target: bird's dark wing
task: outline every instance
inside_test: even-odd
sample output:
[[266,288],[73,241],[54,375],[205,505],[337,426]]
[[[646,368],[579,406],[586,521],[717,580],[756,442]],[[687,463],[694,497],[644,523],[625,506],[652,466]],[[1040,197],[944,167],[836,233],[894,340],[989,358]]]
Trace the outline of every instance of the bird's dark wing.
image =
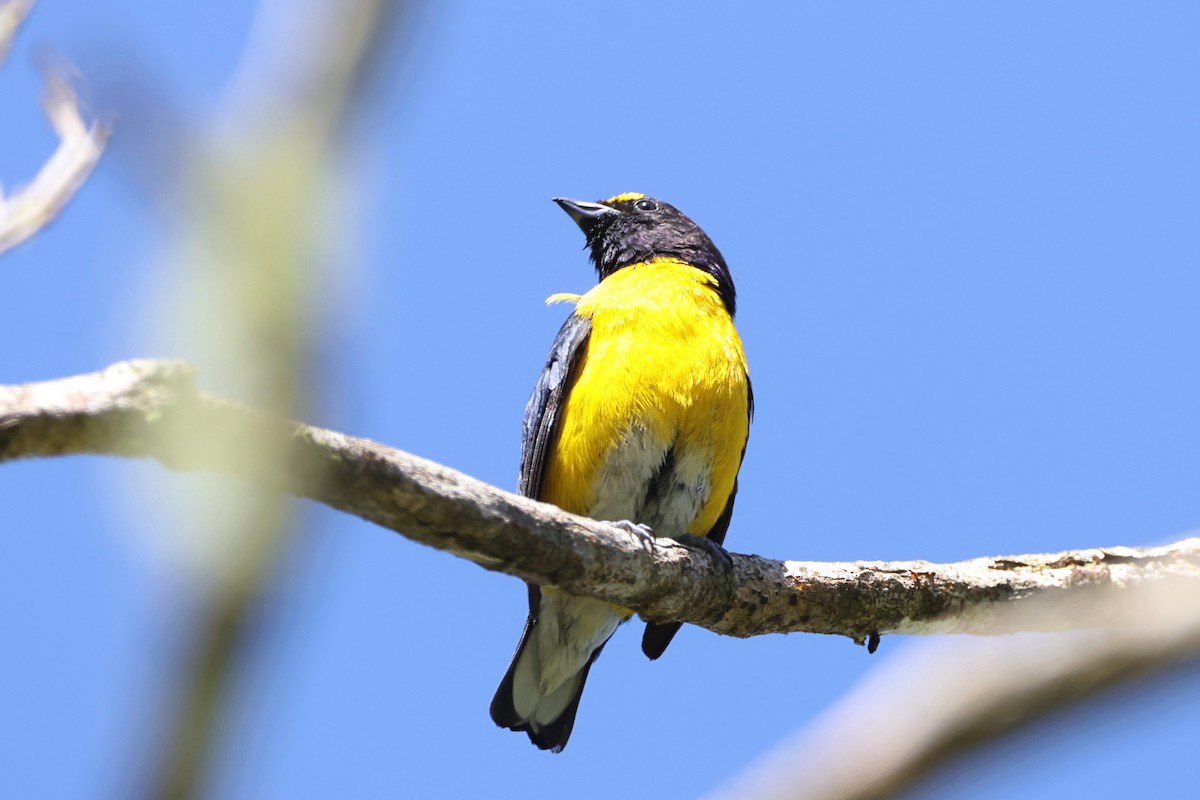
[[[591,328],[590,319],[571,314],[563,324],[553,343],[545,365],[526,406],[523,422],[518,488],[519,494],[537,499],[540,495],[548,457],[558,433],[559,419],[576,364],[584,350]],[[529,615],[519,644],[510,666],[497,690],[490,709],[492,718],[499,726],[527,732],[538,748],[560,750],[570,734],[576,710],[588,670],[599,652],[598,647],[582,671],[573,700],[555,722],[539,732],[533,730],[528,720],[517,714],[513,701],[513,684],[516,667],[539,618],[541,593],[538,585],[530,583],[528,587]]]
[[518,488],[520,494],[537,499],[540,494],[549,453],[557,434],[559,419],[575,365],[584,350],[591,328],[590,319],[572,313],[566,320],[555,338],[545,365],[526,406],[523,423]]
[[[527,403],[523,419],[520,462],[517,490],[519,494],[537,499],[540,495],[549,453],[558,432],[560,416],[576,363],[583,352],[591,330],[591,320],[573,313],[566,319],[552,343],[545,365]],[[540,601],[540,591],[537,585],[528,583],[530,619],[527,625],[531,627],[537,620]]]

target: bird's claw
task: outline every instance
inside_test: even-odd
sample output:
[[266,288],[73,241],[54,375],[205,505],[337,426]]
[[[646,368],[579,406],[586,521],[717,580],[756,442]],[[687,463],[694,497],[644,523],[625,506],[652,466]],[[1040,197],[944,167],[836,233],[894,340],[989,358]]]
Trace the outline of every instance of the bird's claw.
[[733,561],[728,551],[718,543],[705,537],[688,533],[676,537],[676,541],[689,548],[705,552],[712,556],[727,573],[731,571],[733,566]]
[[645,547],[649,552],[653,553],[655,536],[654,532],[649,526],[628,520],[611,521],[613,526],[639,537]]

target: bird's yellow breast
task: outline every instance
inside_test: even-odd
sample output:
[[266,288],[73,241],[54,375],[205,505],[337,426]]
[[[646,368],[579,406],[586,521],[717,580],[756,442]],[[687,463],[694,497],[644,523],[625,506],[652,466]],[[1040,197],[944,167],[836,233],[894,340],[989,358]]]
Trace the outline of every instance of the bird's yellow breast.
[[[561,415],[558,439],[549,454],[541,498],[574,513],[596,515],[598,508],[621,507],[622,497],[602,497],[632,486],[646,492],[657,464],[669,456],[675,466],[675,480],[686,480],[699,505],[685,530],[659,531],[660,535],[706,534],[718,518],[733,488],[748,432],[749,388],[744,351],[730,316],[714,287],[715,279],[700,270],[673,259],[658,259],[618,270],[579,299],[574,313],[591,319],[591,334],[576,364]],[[614,452],[620,455],[618,466],[646,472],[644,483],[634,475],[620,481],[611,478]],[[631,518],[624,513],[604,519]]]

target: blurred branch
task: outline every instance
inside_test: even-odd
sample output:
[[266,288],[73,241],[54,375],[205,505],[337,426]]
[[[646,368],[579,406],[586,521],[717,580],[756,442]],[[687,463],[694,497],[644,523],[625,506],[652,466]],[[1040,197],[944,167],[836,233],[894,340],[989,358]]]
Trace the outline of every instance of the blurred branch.
[[[734,566],[727,574],[706,555],[661,538],[649,546],[635,535],[490,486],[448,468],[370,441],[300,424],[274,420],[245,407],[195,390],[192,369],[182,362],[145,360],[119,363],[102,372],[0,389],[0,460],[85,453],[151,457],[177,470],[212,470],[239,475],[266,489],[307,497],[381,525],[411,539],[522,579],[625,605],[654,621],[681,620],[733,637],[790,632],[842,634],[863,643],[880,634],[997,633],[1145,623],[1142,609],[1125,601],[1130,590],[1177,580],[1200,587],[1200,537],[1157,548],[1110,548],[932,564],[924,561],[832,563],[777,561],[751,555],[733,555]],[[181,450],[169,446],[176,427],[184,425],[227,441],[267,443],[285,456],[266,464],[244,448]]]
[[[18,189],[8,198],[0,189],[0,254],[27,239],[49,223],[75,194],[99,161],[109,135],[108,127],[97,122],[87,125],[82,117],[76,96],[64,74],[47,70],[43,107],[59,140],[58,147],[29,184]],[[4,57],[18,26],[31,9],[32,3],[25,0],[11,0],[0,6],[0,58]]]
[[0,62],[5,58],[15,35],[16,31],[32,9],[32,0],[10,0],[0,4]]
[[[295,2],[291,0],[260,0],[254,24],[217,125],[192,143],[194,156],[182,176],[183,210],[170,262],[184,267],[171,317],[176,330],[185,331],[203,363],[214,365],[218,380],[274,418],[301,416],[319,378],[314,375],[314,347],[326,339],[317,304],[344,248],[338,229],[341,171],[337,163],[337,137],[349,122],[348,111],[362,98],[367,67],[379,54],[402,3],[377,0]],[[248,699],[238,680],[259,642],[250,623],[268,596],[296,527],[287,499],[275,492],[245,493],[224,489],[199,500],[202,507],[222,509],[220,531],[212,531],[211,515],[179,513],[169,526],[205,543],[212,586],[194,624],[161,752],[152,752],[147,763],[154,772],[147,795],[183,799],[204,794],[218,743],[237,733],[226,726],[232,703]],[[208,409],[201,404],[184,404],[164,443],[166,458],[201,462],[238,449],[246,474],[268,474],[286,469],[290,444],[264,425],[204,425]]]
[[[1077,631],[1070,635],[1021,637],[946,643],[905,653],[865,679],[864,683],[799,734],[759,760],[725,790],[711,797],[745,800],[858,800],[892,797],[969,750],[1123,684],[1200,658],[1200,583],[1178,580],[1123,591],[1122,603],[1139,624],[1100,631]],[[1057,613],[1053,603],[1037,603],[1047,614]]]

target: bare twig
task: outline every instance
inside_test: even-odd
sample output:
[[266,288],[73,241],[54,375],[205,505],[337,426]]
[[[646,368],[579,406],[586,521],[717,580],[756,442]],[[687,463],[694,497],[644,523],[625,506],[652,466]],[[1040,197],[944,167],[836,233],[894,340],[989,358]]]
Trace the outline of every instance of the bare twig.
[[[51,221],[74,195],[97,164],[103,152],[109,133],[107,126],[95,121],[89,126],[82,117],[75,94],[64,74],[48,73],[46,79],[47,87],[43,102],[44,109],[59,139],[59,146],[31,182],[7,197],[0,190],[0,254],[32,236]],[[12,29],[28,10],[29,4],[16,2],[0,7],[0,50],[5,49]]]
[[[1124,590],[1177,578],[1200,582],[1200,538],[1155,548],[1111,548],[933,564],[926,562],[825,563],[770,560],[754,555],[733,555],[734,568],[727,574],[708,557],[667,540],[657,540],[651,549],[636,535],[494,488],[451,469],[370,441],[300,424],[270,420],[244,407],[194,390],[191,369],[179,361],[139,361],[117,364],[100,373],[0,389],[0,460],[79,453],[102,453],[155,458],[177,470],[216,470],[240,475],[266,487],[317,500],[493,570],[628,606],[653,621],[680,619],[733,637],[798,631],[847,635],[862,643],[877,634],[995,633],[1141,623],[1140,611],[1124,602]],[[275,442],[288,456],[266,469],[248,453],[227,450],[181,453],[168,445],[173,427],[196,426],[236,440]],[[1053,614],[1030,600],[1054,599]]]

